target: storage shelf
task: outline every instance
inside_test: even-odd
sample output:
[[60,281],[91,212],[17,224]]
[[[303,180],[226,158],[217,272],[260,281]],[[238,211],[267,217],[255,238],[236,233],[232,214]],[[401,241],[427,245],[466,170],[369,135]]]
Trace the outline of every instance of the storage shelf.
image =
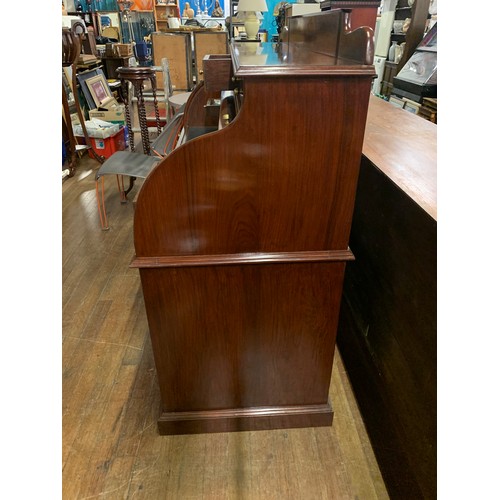
[[159,0],[155,0],[154,5],[154,14],[156,30],[157,31],[165,32],[163,31],[169,27],[167,25],[168,21],[168,17],[173,16],[179,16],[179,7],[177,3],[171,1],[168,3],[157,3]]

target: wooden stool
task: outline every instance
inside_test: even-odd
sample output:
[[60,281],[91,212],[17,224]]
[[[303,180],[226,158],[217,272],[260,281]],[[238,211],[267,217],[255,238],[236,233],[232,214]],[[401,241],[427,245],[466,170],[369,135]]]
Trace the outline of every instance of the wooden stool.
[[144,81],[149,79],[152,89],[157,130],[159,135],[161,131],[160,117],[159,112],[156,91],[156,78],[155,71],[150,67],[119,67],[117,70],[117,75],[121,82],[121,90],[126,110],[126,120],[129,133],[129,141],[131,151],[135,151],[134,136],[132,129],[131,114],[130,115],[131,96],[129,95],[128,82],[132,83],[137,100],[138,117],[144,153],[148,155],[152,155],[151,144],[148,129],[146,111],[144,97]]

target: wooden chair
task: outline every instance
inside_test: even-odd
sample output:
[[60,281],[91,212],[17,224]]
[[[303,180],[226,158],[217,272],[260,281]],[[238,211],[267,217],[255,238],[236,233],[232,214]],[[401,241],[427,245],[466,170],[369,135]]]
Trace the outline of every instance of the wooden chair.
[[[95,179],[96,185],[96,195],[98,206],[98,211],[102,230],[108,230],[109,228],[105,206],[105,194],[104,175],[116,175],[116,177],[122,203],[127,203],[127,195],[133,187],[136,178],[145,178],[156,165],[176,147],[179,136],[183,126],[183,119],[184,113],[182,108],[168,124],[160,134],[156,140],[150,145],[150,149],[155,154],[149,155],[134,151],[117,151],[103,163],[96,173]],[[125,190],[124,185],[124,176],[128,176],[130,179],[129,189]]]
[[[146,178],[156,165],[173,151],[177,145],[181,143],[184,135],[194,138],[197,129],[196,125],[204,121],[205,109],[201,105],[202,113],[190,112],[190,120],[186,120],[187,113],[195,102],[200,109],[199,102],[204,102],[214,94],[206,93],[203,82],[194,89],[186,103],[182,105],[157,138],[150,146],[151,155],[144,154],[134,151],[118,151],[105,161],[96,173],[95,179],[96,183],[96,195],[101,226],[101,230],[108,230],[109,228],[105,207],[104,175],[116,175],[118,187],[122,203],[127,203],[127,194],[131,191],[135,178]],[[125,191],[123,177],[127,175],[130,179],[129,188]]]

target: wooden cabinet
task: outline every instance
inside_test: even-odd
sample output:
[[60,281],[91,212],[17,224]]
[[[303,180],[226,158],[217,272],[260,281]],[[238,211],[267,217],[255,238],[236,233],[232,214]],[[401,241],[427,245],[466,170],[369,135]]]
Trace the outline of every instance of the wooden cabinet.
[[159,3],[155,1],[154,6],[154,14],[156,27],[156,31],[165,31],[168,27],[168,17],[176,17],[180,19],[180,14],[178,4],[174,1],[169,0],[168,3]]
[[206,55],[217,54],[228,54],[228,32],[224,31],[193,31],[194,51],[194,59],[195,69],[194,74],[197,82],[203,80],[203,60]]
[[[290,19],[289,34],[299,43],[231,43],[231,64],[221,64],[229,73],[218,82],[231,82],[236,88],[230,93],[221,88],[208,93],[203,82],[196,87],[185,107],[183,142],[148,175],[137,198],[134,222],[135,257],[131,266],[139,269],[162,401],[159,429],[161,434],[197,433],[332,425],[333,410],[328,397],[345,265],[353,256],[348,245],[371,83],[375,73],[371,61],[372,33],[369,27],[347,32],[346,12],[335,10]],[[228,96],[221,105],[222,120],[207,109],[215,97]],[[226,59],[212,58],[217,63]]]

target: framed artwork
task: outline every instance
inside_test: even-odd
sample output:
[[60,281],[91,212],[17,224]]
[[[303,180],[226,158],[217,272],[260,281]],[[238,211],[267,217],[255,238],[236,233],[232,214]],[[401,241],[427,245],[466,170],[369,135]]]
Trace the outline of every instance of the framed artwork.
[[102,107],[113,98],[113,96],[110,90],[106,80],[103,75],[97,75],[87,79],[86,84],[91,95],[95,103],[96,108]]
[[398,98],[397,96],[391,95],[389,102],[395,106],[401,108],[403,108],[405,103],[403,100],[403,99]]
[[405,98],[403,98],[404,102],[404,109],[414,114],[418,114],[419,110],[421,106],[420,104],[412,100]]

